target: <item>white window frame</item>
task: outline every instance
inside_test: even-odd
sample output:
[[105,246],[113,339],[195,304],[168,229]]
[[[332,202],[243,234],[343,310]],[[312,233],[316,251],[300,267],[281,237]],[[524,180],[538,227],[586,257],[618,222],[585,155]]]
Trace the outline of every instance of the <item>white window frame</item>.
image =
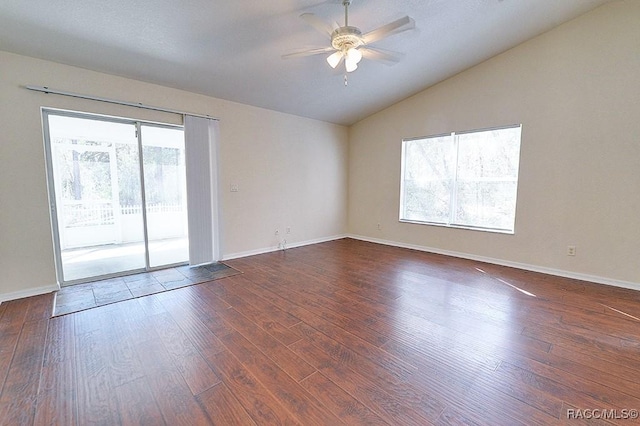
[[[400,192],[399,222],[412,223],[445,227],[475,230],[507,234],[515,234],[515,222],[517,206],[517,192],[519,173],[519,163],[521,140],[522,124],[488,128],[442,134],[420,137],[402,139],[401,163]],[[458,178],[459,136],[467,134],[499,130],[515,129],[516,128],[520,129],[520,138],[518,150],[518,161],[515,177],[489,178],[485,178],[486,181],[509,181],[517,183],[514,194],[513,226],[507,229],[464,224],[456,223],[455,216],[458,200],[457,202],[458,185],[463,180]],[[432,139],[446,137],[451,138],[451,148],[453,157],[453,170],[450,177],[443,180],[451,180],[449,207],[448,217],[446,221],[425,221],[405,218],[405,190],[406,172],[405,168],[407,151],[406,147],[408,143],[419,140]],[[480,181],[477,178],[472,181]]]

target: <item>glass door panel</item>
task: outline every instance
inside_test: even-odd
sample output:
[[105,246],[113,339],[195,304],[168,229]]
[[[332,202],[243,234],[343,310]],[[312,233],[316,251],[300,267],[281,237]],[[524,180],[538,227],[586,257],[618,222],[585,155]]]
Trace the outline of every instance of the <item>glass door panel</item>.
[[144,185],[149,261],[150,268],[187,262],[189,258],[188,247],[186,191],[185,147],[184,132],[181,128],[173,128],[141,124],[141,133]]
[[48,147],[50,155],[50,174],[53,189],[52,206],[57,224],[60,278],[62,282],[79,281],[92,277],[115,274],[146,268],[141,195],[138,143],[134,123],[115,122],[46,113],[48,128]]

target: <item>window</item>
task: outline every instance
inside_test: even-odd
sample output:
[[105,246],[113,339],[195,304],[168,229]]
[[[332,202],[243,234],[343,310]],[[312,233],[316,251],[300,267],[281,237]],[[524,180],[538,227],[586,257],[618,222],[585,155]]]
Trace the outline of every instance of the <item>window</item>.
[[457,133],[403,140],[400,209],[400,221],[487,230],[497,232],[513,233],[514,229],[519,161],[521,125],[501,128]]

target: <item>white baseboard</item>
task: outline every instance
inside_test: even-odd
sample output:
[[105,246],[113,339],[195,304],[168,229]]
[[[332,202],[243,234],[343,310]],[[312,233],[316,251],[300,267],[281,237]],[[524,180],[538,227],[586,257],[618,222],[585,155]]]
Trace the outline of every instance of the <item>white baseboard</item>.
[[28,289],[15,292],[7,293],[0,294],[0,303],[8,301],[49,293],[60,290],[59,284],[51,285]]
[[466,253],[444,250],[436,248],[403,243],[351,234],[346,237],[374,243],[438,254],[504,266],[551,275],[613,286],[640,291],[640,283],[629,282],[610,278],[579,273],[570,271],[561,270],[534,265],[481,256]]
[[[242,252],[228,254],[223,256],[222,261],[246,257],[255,255],[268,253],[283,250],[279,247],[275,246],[274,247],[270,247],[259,249]],[[338,235],[334,236],[299,242],[288,244],[286,245],[286,249],[288,249],[321,243],[346,238],[349,236],[347,235]]]

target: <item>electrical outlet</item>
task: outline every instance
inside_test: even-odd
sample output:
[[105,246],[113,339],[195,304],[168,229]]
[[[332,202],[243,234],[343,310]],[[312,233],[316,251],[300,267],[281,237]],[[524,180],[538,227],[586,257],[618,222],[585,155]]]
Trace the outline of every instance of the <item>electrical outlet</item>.
[[572,245],[568,245],[570,246],[567,246],[567,256],[575,256],[576,254],[576,246]]
[[275,230],[275,235],[278,236],[279,234],[279,230]]
[[382,227],[380,223],[377,224],[377,229],[380,230],[382,230]]
[[290,227],[286,227],[286,234],[290,234],[291,233],[291,229]]

